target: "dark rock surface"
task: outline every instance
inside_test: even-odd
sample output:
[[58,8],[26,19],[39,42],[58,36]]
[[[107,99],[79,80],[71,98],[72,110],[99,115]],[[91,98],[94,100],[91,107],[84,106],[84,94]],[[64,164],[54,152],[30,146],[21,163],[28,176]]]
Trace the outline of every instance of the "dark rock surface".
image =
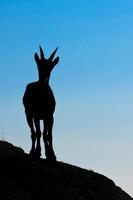
[[21,148],[16,147],[9,143],[4,141],[0,141],[0,200],[132,200],[132,198],[120,188],[115,185],[113,181],[104,176],[100,174],[61,162],[48,163],[45,159],[41,159],[37,161],[32,160],[29,155],[25,154]]

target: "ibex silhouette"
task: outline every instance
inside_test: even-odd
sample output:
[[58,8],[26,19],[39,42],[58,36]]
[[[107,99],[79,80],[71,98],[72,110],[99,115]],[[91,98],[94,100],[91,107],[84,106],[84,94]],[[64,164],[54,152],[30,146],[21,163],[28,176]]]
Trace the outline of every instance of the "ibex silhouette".
[[31,132],[32,146],[30,152],[31,155],[36,158],[40,158],[41,154],[41,146],[40,141],[41,135],[40,120],[43,120],[44,127],[43,132],[43,137],[45,148],[45,154],[47,159],[50,160],[56,160],[56,157],[53,149],[52,136],[52,131],[53,123],[54,119],[53,116],[55,109],[55,104],[56,104],[54,96],[52,91],[49,85],[49,81],[51,72],[54,67],[59,61],[59,57],[54,58],[56,52],[58,48],[55,49],[48,59],[45,58],[45,57],[42,49],[40,45],[40,59],[37,53],[34,54],[34,58],[37,64],[38,69],[39,79],[38,81],[30,83],[26,86],[26,89],[23,98],[23,102],[25,109],[26,116],[27,122],[30,128]]

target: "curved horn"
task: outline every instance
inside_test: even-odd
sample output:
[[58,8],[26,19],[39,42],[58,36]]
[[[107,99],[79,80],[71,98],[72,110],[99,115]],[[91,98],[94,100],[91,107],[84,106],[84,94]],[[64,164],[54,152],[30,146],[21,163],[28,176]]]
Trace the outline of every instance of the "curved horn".
[[43,48],[42,50],[41,46],[39,46],[40,50],[40,52],[41,60],[45,60],[44,53],[43,52]]
[[50,60],[52,61],[54,57],[56,52],[58,49],[58,47],[57,47],[50,56],[49,59]]

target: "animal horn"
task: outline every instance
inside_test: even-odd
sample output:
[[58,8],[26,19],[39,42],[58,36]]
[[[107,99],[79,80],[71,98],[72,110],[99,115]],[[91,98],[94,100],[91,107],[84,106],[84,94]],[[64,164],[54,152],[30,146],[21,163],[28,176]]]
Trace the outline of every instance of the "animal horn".
[[41,46],[39,46],[40,50],[40,52],[41,60],[45,60],[44,53],[43,52],[43,48],[42,50]]
[[58,49],[58,47],[57,47],[50,56],[49,59],[50,60],[52,61]]

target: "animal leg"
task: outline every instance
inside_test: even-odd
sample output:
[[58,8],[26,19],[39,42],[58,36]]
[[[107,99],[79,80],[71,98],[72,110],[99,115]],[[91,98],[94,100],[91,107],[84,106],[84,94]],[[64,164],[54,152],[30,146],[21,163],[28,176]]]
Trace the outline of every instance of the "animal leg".
[[45,149],[45,155],[47,160],[49,156],[49,147],[48,134],[48,129],[47,124],[48,126],[47,121],[46,123],[44,119],[43,121],[44,125],[43,138]]
[[34,119],[34,122],[36,131],[37,143],[35,153],[37,158],[38,156],[40,159],[41,153],[41,148],[40,141],[41,135],[40,124],[40,120],[38,119]]
[[56,159],[56,158],[53,148],[52,133],[53,121],[53,117],[50,118],[43,123],[45,123],[44,126],[44,131],[43,136],[45,147],[45,153],[46,157],[48,160],[52,160],[55,161]]
[[34,129],[33,120],[31,116],[30,115],[26,115],[27,122],[30,128],[31,134],[32,146],[30,152],[31,155],[33,156],[35,152],[35,148],[36,138],[36,134]]

